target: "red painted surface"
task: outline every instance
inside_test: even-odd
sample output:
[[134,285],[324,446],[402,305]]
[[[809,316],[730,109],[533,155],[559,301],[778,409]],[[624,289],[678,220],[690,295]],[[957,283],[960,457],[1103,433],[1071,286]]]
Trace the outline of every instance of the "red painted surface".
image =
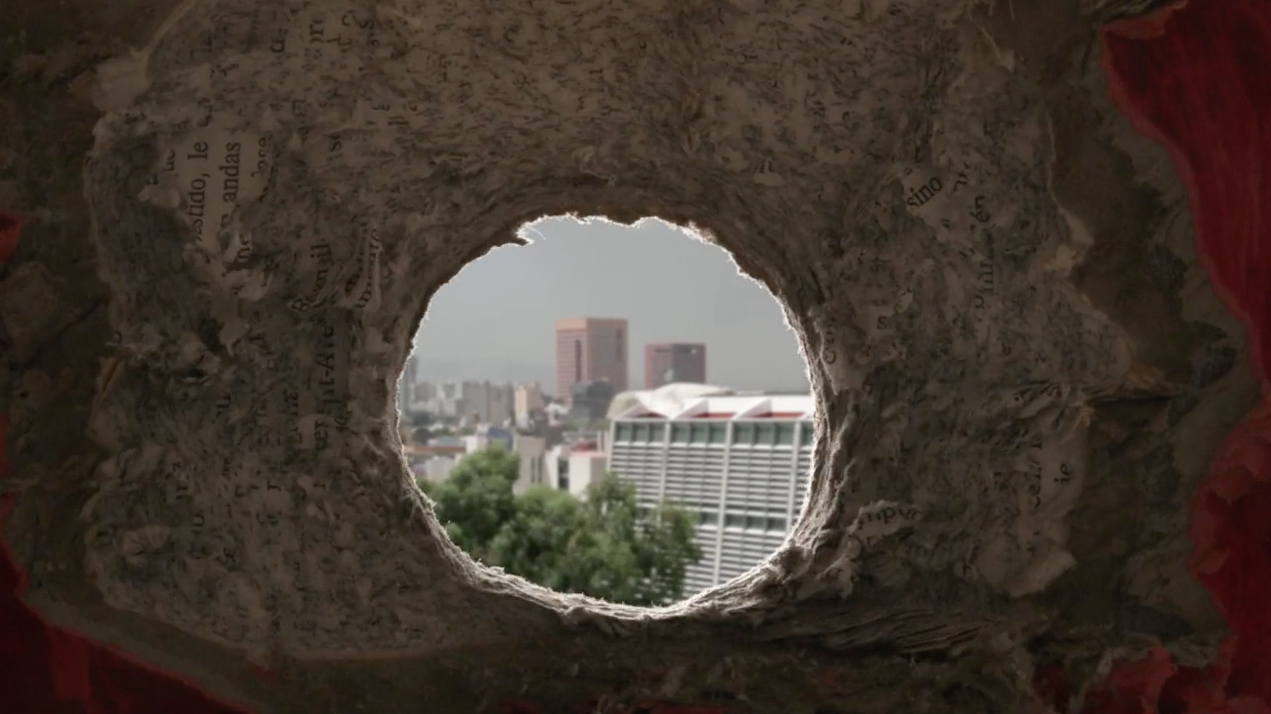
[[[176,678],[151,669],[129,657],[66,630],[49,625],[17,599],[27,580],[15,566],[10,552],[0,544],[0,712],[19,714],[166,714],[180,712],[194,714],[241,714],[240,710],[217,702]],[[13,507],[13,497],[0,497],[0,526]]]
[[1036,692],[1043,701],[1050,703],[1056,712],[1067,712],[1072,694],[1071,684],[1066,676],[1062,663],[1046,663],[1038,666],[1034,673],[1033,685]]
[[[1085,714],[1271,714],[1271,485],[1271,310],[1271,0],[1195,0],[1177,10],[1146,21],[1119,23],[1103,32],[1104,60],[1113,98],[1140,131],[1167,147],[1190,193],[1198,251],[1219,294],[1249,328],[1253,368],[1263,384],[1263,404],[1227,438],[1192,503],[1193,573],[1210,591],[1234,633],[1212,665],[1202,668],[1180,667],[1160,648],[1141,661],[1117,663],[1106,681],[1087,692]],[[25,581],[6,549],[0,547],[0,711],[27,714],[231,714],[239,710],[214,701],[191,686],[78,636],[46,624],[17,599]],[[0,265],[13,253],[22,223],[14,215],[0,212]],[[1054,701],[1070,694],[1061,672],[1043,668],[1038,674],[1038,691]],[[650,705],[657,714],[719,714],[719,710],[667,705]],[[0,524],[13,505],[10,499],[0,498]],[[7,474],[0,448],[0,478]]]
[[1085,714],[1271,714],[1271,318],[1271,127],[1271,0],[1193,0],[1147,21],[1122,22],[1103,32],[1104,66],[1113,99],[1140,132],[1167,148],[1190,195],[1197,251],[1218,294],[1246,326],[1251,346],[1251,367],[1261,386],[1262,402],[1223,442],[1192,501],[1190,534],[1194,550],[1189,565],[1196,578],[1209,590],[1233,632],[1215,663],[1203,668],[1178,666],[1161,647],[1141,661],[1116,663],[1106,682],[1086,694]]
[[0,209],[0,265],[6,263],[16,249],[23,222],[22,217],[17,214],[6,211]]

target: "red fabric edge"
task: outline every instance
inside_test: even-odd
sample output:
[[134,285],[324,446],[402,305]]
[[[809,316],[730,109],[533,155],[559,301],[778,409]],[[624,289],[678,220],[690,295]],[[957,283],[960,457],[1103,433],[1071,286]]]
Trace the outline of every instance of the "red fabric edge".
[[16,249],[24,220],[19,214],[7,211],[0,210],[0,266],[6,263],[12,256]]
[[[1191,0],[1147,18],[1110,24],[1102,31],[1103,61],[1111,98],[1138,131],[1167,149],[1190,198],[1197,252],[1217,294],[1246,327],[1250,345],[1250,366],[1261,388],[1261,403],[1224,439],[1191,502],[1192,574],[1209,590],[1232,632],[1214,663],[1206,667],[1179,667],[1160,646],[1142,660],[1116,663],[1106,680],[1088,691],[1082,711],[1088,714],[1271,714],[1271,496],[1271,289],[1271,227],[1264,216],[1271,200],[1271,134],[1261,128],[1271,108],[1271,7],[1267,0]],[[1052,677],[1038,682],[1039,695],[1059,705]]]

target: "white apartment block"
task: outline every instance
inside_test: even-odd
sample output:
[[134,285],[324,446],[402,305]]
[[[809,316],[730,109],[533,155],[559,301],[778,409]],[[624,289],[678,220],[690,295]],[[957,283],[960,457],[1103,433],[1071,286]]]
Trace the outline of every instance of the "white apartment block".
[[520,460],[520,467],[518,480],[514,485],[514,492],[520,494],[531,486],[544,484],[546,480],[546,464],[548,456],[548,451],[545,438],[516,433],[513,437],[513,451]]
[[668,500],[698,515],[697,540],[703,554],[702,560],[688,569],[684,592],[691,593],[726,581],[747,571],[779,548],[801,510],[812,464],[814,400],[808,395],[772,396],[709,395],[667,400],[654,392],[624,394],[632,403],[619,414],[611,414],[609,467],[622,478],[634,484],[642,507],[651,507]]
[[513,395],[513,417],[516,424],[522,427],[528,426],[535,413],[541,411],[545,405],[539,385],[534,384],[515,385]]
[[548,451],[545,459],[546,469],[546,483],[556,489],[569,491],[575,497],[584,498],[588,487],[602,477],[608,469],[608,455],[596,441],[559,444]]

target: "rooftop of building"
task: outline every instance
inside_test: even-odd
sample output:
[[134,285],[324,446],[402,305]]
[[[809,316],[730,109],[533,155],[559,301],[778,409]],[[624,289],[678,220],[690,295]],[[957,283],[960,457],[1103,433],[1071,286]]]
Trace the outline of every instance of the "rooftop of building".
[[628,322],[626,318],[582,317],[558,319],[555,324],[555,330],[563,330],[586,329],[590,327],[599,327],[603,326],[614,327],[625,327]]
[[671,384],[654,390],[624,392],[615,402],[609,416],[611,420],[655,419],[670,420],[807,420],[812,418],[815,411],[815,401],[810,394],[738,394],[726,388],[698,385]]

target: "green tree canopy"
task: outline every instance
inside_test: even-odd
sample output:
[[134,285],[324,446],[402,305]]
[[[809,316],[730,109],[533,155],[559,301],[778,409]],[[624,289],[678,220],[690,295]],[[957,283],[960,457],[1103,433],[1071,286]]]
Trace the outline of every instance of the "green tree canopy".
[[534,485],[518,496],[512,491],[520,469],[517,457],[496,446],[466,456],[442,483],[420,482],[433,501],[451,539],[476,559],[539,584],[565,592],[580,592],[614,602],[649,606],[666,604],[682,598],[686,566],[701,558],[701,551],[693,541],[694,517],[670,503],[641,514],[633,487],[609,472],[588,487],[582,499],[548,487]]

